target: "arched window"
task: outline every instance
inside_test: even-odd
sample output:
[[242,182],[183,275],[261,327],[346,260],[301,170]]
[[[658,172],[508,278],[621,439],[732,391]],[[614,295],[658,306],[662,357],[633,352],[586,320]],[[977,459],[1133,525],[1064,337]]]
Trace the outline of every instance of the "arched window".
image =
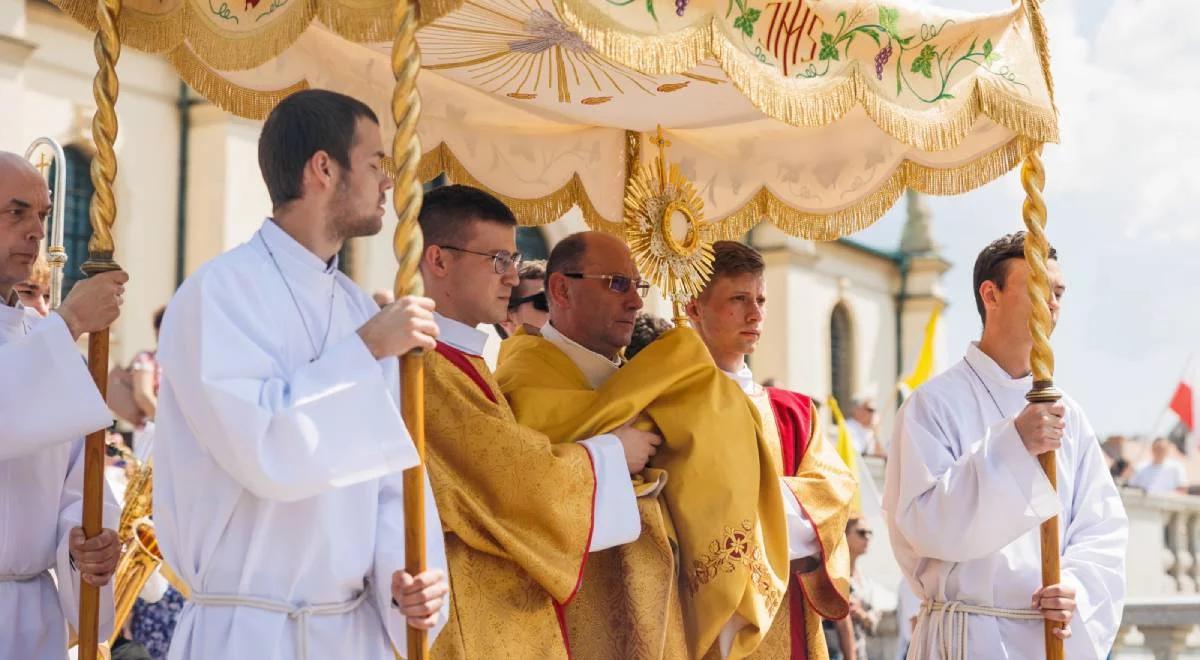
[[854,383],[854,364],[855,352],[852,320],[848,309],[844,302],[839,302],[832,311],[830,327],[831,347],[831,393],[836,398],[843,410],[847,410],[855,394]]
[[[64,217],[56,220],[63,222],[64,247],[68,257],[68,263],[64,271],[62,292],[65,297],[76,282],[84,278],[81,267],[88,257],[88,242],[93,234],[89,219],[89,209],[94,189],[90,174],[91,157],[81,149],[75,146],[67,146],[64,150],[67,168],[65,180],[66,190],[54,193],[65,195],[65,204]],[[54,164],[51,169],[50,181],[55,179]]]

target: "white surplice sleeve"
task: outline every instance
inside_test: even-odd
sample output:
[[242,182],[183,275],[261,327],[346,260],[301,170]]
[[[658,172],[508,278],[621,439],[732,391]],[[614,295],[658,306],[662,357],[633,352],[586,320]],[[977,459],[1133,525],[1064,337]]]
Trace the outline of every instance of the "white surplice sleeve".
[[[403,501],[403,475],[393,474],[381,479],[374,568],[370,582],[371,598],[380,613],[393,644],[403,658],[406,652],[406,619],[392,603],[391,587],[393,573],[405,569],[405,519]],[[426,570],[440,569],[445,575],[449,575],[444,545],[444,533],[427,477],[424,482]],[[435,626],[429,633],[428,640],[430,646],[448,620],[451,596],[447,595]]]
[[[79,597],[80,575],[71,561],[69,549],[69,536],[72,529],[81,525],[82,513],[82,495],[84,468],[83,440],[78,440],[72,448],[69,472],[65,476],[60,497],[57,552],[56,557],[56,573],[59,598],[62,609],[73,629],[78,630]],[[114,605],[113,580],[100,590],[100,600],[99,631],[101,640],[107,638],[113,630],[114,620]],[[116,531],[122,509],[106,483],[104,483],[103,527]]]
[[[1128,537],[1128,520],[1119,494],[1104,460],[1098,439],[1085,416],[1079,413],[1077,424],[1069,425],[1078,434],[1079,460],[1075,470],[1076,481],[1069,520],[1065,525],[1061,566],[1062,582],[1075,587],[1077,608],[1071,627],[1073,634],[1066,642],[1066,657],[1083,660],[1102,660],[1106,658],[1120,626],[1125,596],[1125,560]],[[1079,410],[1072,405],[1072,412]]]
[[18,457],[52,446],[68,442],[112,424],[112,417],[72,339],[65,323],[57,313],[52,315],[36,324],[28,336],[0,345],[0,390],[6,394],[0,398],[0,419],[5,420],[3,439],[0,443],[0,461]]
[[[918,389],[901,410],[894,435],[888,476],[899,481],[887,490],[898,495],[887,505],[895,527],[919,556],[950,562],[963,562],[992,555],[1047,519],[1059,514],[1062,505],[1036,459],[1025,449],[1011,418],[989,427],[981,438],[947,438],[943,429],[955,428],[950,419],[938,419],[938,415],[952,415],[948,405],[941,410]],[[953,440],[958,440],[964,452],[956,456]]]
[[254,308],[228,293],[238,290],[239,283],[212,271],[194,286],[181,291],[169,309],[158,354],[166,382],[196,439],[232,478],[260,499],[295,501],[402,470],[418,462],[392,391],[381,366],[354,331],[330,346],[319,359],[288,372],[266,348],[295,328],[280,327],[264,317],[270,311]]
[[782,477],[779,481],[783,501],[788,537],[789,560],[795,560],[810,557],[821,557],[821,550],[814,525],[804,512],[797,497],[787,485]]
[[596,488],[593,507],[593,528],[589,548],[590,553],[634,542],[641,534],[641,521],[623,447],[615,435],[605,434],[580,441],[590,454],[594,473]]

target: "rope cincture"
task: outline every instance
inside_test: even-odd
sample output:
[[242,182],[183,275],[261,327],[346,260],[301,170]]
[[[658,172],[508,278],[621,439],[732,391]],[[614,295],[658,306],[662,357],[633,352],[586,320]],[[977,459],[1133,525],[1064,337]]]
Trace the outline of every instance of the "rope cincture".
[[938,645],[941,660],[969,660],[968,651],[968,631],[969,615],[981,615],[1013,620],[1042,620],[1044,615],[1038,610],[973,605],[957,601],[946,602],[936,601],[922,603],[912,649],[919,649],[918,653],[925,653],[931,639]]
[[308,634],[308,619],[313,616],[330,616],[347,614],[357,609],[365,599],[368,590],[364,588],[358,595],[347,601],[338,603],[307,605],[296,605],[263,597],[228,594],[192,593],[187,600],[199,606],[222,607],[245,607],[288,615],[289,619],[297,624],[295,637],[297,660],[307,660]]

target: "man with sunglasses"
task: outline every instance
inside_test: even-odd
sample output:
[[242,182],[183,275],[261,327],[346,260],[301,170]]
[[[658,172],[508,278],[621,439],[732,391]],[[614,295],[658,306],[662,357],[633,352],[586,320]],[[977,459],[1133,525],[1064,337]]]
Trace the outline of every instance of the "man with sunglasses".
[[513,287],[508,304],[507,319],[495,325],[502,339],[512,335],[519,329],[526,326],[540,330],[549,319],[549,309],[545,291],[546,262],[542,260],[523,261],[520,267],[518,285]]
[[745,359],[756,350],[766,315],[765,261],[755,249],[735,241],[715,242],[713,272],[703,292],[685,306],[690,322],[704,342],[718,367],[736,381],[758,410],[768,435],[773,436],[777,450],[771,457],[787,513],[789,556],[793,563],[785,602],[762,645],[776,658],[808,659],[825,656],[826,649],[820,619],[840,619],[848,614],[847,585],[849,566],[844,532],[856,486],[854,479],[820,429],[819,418],[811,398],[799,393],[758,384]]
[[484,191],[456,184],[436,189],[425,196],[419,218],[425,243],[421,267],[427,294],[436,301],[440,339],[435,350],[425,354],[426,428],[430,479],[445,531],[453,606],[450,623],[433,647],[434,658],[569,658],[573,651],[559,615],[575,596],[590,553],[636,540],[641,530],[629,474],[639,472],[660,439],[655,434],[625,426],[594,437],[550,437],[518,423],[481,355],[488,336],[476,326],[505,321],[522,266],[515,242],[516,219],[504,203]]
[[[605,619],[616,633],[588,640],[587,658],[744,657],[777,657],[764,640],[787,589],[788,544],[783,495],[777,479],[759,478],[771,448],[753,407],[736,383],[717,368],[699,336],[687,328],[669,330],[627,362],[622,351],[630,343],[649,283],[642,280],[628,247],[619,238],[595,231],[568,236],[554,247],[547,267],[550,321],[539,333],[514,337],[503,344],[497,377],[519,420],[539,428],[569,428],[581,432],[621,415],[640,414],[664,435],[664,442],[638,487],[643,518],[642,539],[592,559],[579,601],[567,611],[568,627],[586,631],[588,620]],[[715,548],[741,547],[736,562]]]

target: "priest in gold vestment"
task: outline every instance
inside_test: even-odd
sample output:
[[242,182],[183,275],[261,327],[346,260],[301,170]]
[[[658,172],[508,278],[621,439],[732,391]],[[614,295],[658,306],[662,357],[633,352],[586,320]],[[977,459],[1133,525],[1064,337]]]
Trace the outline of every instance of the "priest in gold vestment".
[[638,412],[662,433],[665,441],[638,485],[643,528],[640,541],[592,558],[578,598],[565,612],[572,634],[598,616],[609,620],[608,630],[583,637],[573,649],[580,658],[776,657],[758,653],[784,604],[792,561],[812,556],[816,545],[792,548],[792,525],[811,529],[797,505],[793,516],[779,478],[778,443],[764,431],[762,415],[734,381],[719,370],[698,335],[687,327],[669,331],[626,364],[619,354],[631,338],[633,323],[646,288],[626,246],[613,236],[592,232],[567,237],[554,248],[547,269],[551,320],[540,333],[526,332],[503,342],[497,378],[518,419],[555,437],[589,432]]
[[808,559],[794,562],[785,604],[759,650],[759,657],[800,660],[828,657],[820,619],[840,619],[848,613],[849,560],[844,532],[856,484],[853,475],[820,431],[817,413],[811,399],[799,393],[757,385],[745,357],[754,352],[766,313],[765,264],[759,252],[739,242],[721,241],[714,244],[713,273],[703,293],[686,306],[690,322],[702,338],[718,367],[739,384],[759,411],[772,442],[774,464],[788,495],[784,497],[792,512],[800,511],[806,524],[789,525],[790,545],[807,547]]
[[[521,256],[516,252],[514,215],[502,202],[482,191],[464,186],[445,186],[426,195],[419,218],[425,241],[421,270],[427,294],[437,302],[438,346],[425,355],[427,466],[443,525],[451,591],[451,620],[433,646],[432,657],[450,659],[564,659],[572,657],[570,632],[562,624],[562,610],[576,595],[589,553],[631,542],[640,535],[640,526],[630,474],[641,470],[660,437],[626,424],[609,432],[568,438],[553,444],[546,435],[518,424],[481,356],[487,335],[475,326],[505,320],[510,292],[517,282]],[[607,623],[601,618],[591,624],[601,628]]]

